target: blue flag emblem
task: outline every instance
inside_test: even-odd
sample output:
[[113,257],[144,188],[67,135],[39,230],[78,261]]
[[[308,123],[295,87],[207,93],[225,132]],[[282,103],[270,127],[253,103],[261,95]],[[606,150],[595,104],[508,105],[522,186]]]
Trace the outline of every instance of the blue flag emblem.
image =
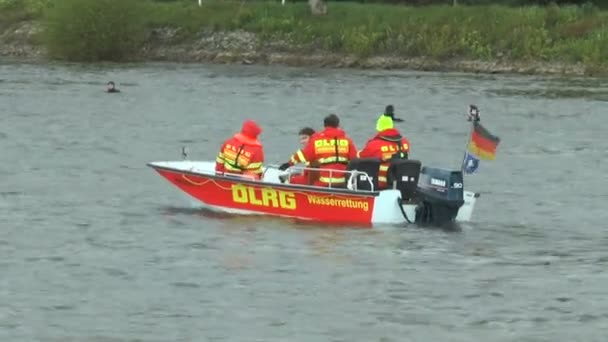
[[465,157],[463,163],[463,171],[468,174],[471,174],[476,172],[479,166],[479,159],[477,158],[473,155],[468,152],[466,152]]

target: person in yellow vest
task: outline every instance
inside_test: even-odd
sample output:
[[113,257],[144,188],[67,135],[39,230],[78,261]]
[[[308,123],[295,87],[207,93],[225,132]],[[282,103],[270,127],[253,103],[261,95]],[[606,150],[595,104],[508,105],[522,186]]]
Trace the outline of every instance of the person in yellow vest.
[[312,185],[326,187],[346,187],[346,182],[347,166],[350,160],[355,159],[357,152],[356,147],[353,141],[339,126],[340,122],[339,117],[335,114],[330,114],[324,118],[324,130],[311,136],[309,141],[305,148],[297,152],[292,156],[288,162],[281,164],[279,170],[284,170],[297,163],[308,162],[312,165],[319,164],[319,179]]
[[[311,185],[316,181],[319,176],[319,172],[312,170],[304,170],[302,174],[298,174],[292,175],[289,179],[289,183],[292,184]],[[316,133],[315,130],[309,127],[304,127],[298,132],[299,140],[301,145],[301,149],[297,151],[295,155],[300,152],[305,148],[309,141],[311,136],[312,136]],[[312,166],[309,162],[305,162],[305,167],[315,167],[314,165]],[[283,181],[287,176],[284,176],[285,178],[281,178],[282,176],[279,178]]]
[[402,135],[398,130],[394,128],[393,119],[389,116],[385,115],[381,115],[377,121],[376,128],[378,133],[368,141],[366,145],[358,154],[358,158],[379,158],[382,162],[379,169],[378,180],[378,189],[387,189],[387,173],[391,158],[400,158],[407,159],[410,151],[410,143],[408,139]]
[[233,174],[242,175],[255,180],[260,180],[263,174],[264,152],[263,146],[258,138],[262,131],[259,125],[254,120],[246,120],[243,124],[241,131],[225,141],[222,145],[216,159],[215,172],[223,174]]

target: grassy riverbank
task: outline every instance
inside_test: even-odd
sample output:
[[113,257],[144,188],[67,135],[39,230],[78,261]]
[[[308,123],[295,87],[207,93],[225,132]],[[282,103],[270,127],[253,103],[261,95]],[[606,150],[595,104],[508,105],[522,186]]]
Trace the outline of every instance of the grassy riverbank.
[[[255,2],[209,1],[199,8],[194,0],[166,2],[124,0],[138,3],[137,11],[126,17],[101,6],[94,10],[65,13],[49,7],[52,0],[1,0],[15,3],[0,10],[0,29],[7,31],[23,22],[44,23],[36,38],[27,41],[51,52],[52,57],[77,60],[117,59],[196,61],[217,61],[273,62],[269,56],[275,55],[274,62],[356,66],[397,67],[441,68],[446,65],[454,65],[454,61],[466,62],[475,70],[474,64],[487,65],[516,65],[530,72],[543,72],[542,65],[559,65],[557,72],[571,73],[567,69],[585,70],[589,73],[605,73],[608,68],[608,13],[588,5],[563,7],[447,6],[414,7],[330,2],[328,15],[318,17],[312,16],[306,3]],[[92,7],[103,0],[89,2]],[[115,45],[121,40],[130,44]],[[86,42],[78,37],[87,36]],[[99,11],[109,13],[100,16]],[[403,61],[419,61],[410,64]]]

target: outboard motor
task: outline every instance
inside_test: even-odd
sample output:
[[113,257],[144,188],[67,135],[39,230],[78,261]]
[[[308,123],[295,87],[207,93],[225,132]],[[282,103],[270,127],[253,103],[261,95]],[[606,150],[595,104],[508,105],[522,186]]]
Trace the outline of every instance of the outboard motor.
[[460,208],[464,204],[463,189],[463,175],[462,171],[451,170],[429,167],[424,166],[422,169],[417,190],[417,195],[421,202],[416,210],[416,223],[430,223],[440,225],[445,223],[454,221]]
[[355,180],[349,180],[348,184],[353,184],[353,190],[364,190],[371,191],[370,185],[370,181],[373,186],[373,190],[376,191],[378,190],[378,178],[379,168],[382,161],[378,158],[358,158],[350,161],[346,169],[349,171],[357,170],[358,171],[367,173],[368,177],[362,174],[355,175]]

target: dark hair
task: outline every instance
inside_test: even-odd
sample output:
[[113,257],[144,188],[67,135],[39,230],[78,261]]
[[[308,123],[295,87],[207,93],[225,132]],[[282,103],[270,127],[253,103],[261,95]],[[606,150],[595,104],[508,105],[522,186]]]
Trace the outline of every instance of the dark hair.
[[326,127],[330,127],[337,128],[339,125],[339,119],[337,115],[335,114],[330,114],[324,118],[324,126]]
[[315,132],[316,131],[312,128],[308,127],[304,127],[299,131],[298,135],[303,135],[312,136]]
[[394,109],[393,105],[387,105],[385,109],[385,110],[384,114],[387,115],[385,114],[390,114],[391,117],[393,113],[394,115]]

